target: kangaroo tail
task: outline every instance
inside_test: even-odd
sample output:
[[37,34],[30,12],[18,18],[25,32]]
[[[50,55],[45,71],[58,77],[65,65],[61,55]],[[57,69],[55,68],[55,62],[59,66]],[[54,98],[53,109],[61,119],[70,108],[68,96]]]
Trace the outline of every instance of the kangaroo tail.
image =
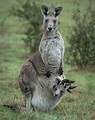
[[10,109],[15,111],[16,110],[26,109],[23,107],[22,107],[11,105],[2,105],[5,107],[10,108]]

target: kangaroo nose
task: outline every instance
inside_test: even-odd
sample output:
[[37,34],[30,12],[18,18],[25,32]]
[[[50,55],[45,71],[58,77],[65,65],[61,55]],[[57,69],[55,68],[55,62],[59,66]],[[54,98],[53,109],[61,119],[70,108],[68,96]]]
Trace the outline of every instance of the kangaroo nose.
[[50,27],[47,29],[50,31],[53,29]]

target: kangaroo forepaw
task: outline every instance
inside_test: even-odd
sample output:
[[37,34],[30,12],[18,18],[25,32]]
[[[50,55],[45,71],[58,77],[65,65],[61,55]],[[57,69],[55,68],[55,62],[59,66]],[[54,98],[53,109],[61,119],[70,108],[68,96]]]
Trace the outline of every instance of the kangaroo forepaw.
[[75,81],[67,79],[66,79],[62,80],[63,85],[65,83],[74,83]]
[[78,86],[71,86],[66,90],[71,93],[71,91],[69,90],[76,88]]
[[75,81],[67,79],[63,79],[65,80],[62,80],[62,84],[63,84],[65,89],[70,93],[71,93],[71,89],[73,89],[77,87],[78,86],[71,86],[71,84],[75,82]]
[[51,72],[49,70],[45,75],[48,77],[52,76],[51,75]]

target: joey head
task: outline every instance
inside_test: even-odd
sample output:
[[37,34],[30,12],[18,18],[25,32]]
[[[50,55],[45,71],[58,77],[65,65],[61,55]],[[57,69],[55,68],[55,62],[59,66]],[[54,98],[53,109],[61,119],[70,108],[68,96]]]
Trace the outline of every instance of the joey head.
[[76,88],[78,86],[72,86],[70,85],[76,81],[74,81],[66,79],[62,80],[62,81],[58,78],[56,78],[57,84],[53,85],[52,89],[52,93],[54,97],[59,97],[63,96],[63,94],[67,91],[71,93],[71,91],[69,90]]

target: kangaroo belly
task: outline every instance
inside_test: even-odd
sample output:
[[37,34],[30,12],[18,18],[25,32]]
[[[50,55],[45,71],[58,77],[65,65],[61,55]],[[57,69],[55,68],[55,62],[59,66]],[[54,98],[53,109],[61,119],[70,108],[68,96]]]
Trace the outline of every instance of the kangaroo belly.
[[51,39],[47,41],[42,41],[42,43],[40,47],[40,50],[42,59],[46,66],[48,66],[48,70],[49,68],[52,72],[56,73],[54,72],[58,71],[59,68],[64,55],[64,47],[63,49],[64,45],[63,40],[61,40],[57,38],[53,39]]
[[57,74],[53,74],[48,78],[45,76],[39,76],[38,85],[37,83],[36,90],[33,95],[32,101],[31,101],[34,108],[38,111],[49,111],[55,108],[61,100],[62,98],[62,96],[58,97],[54,97],[51,91],[51,88],[54,87],[52,86],[56,84],[56,78],[60,78],[58,79],[63,80],[62,76],[58,76]]
[[37,89],[34,94],[31,103],[32,101],[32,104],[35,110],[36,109],[38,111],[49,111],[53,109],[60,101],[62,99],[58,98],[53,97],[53,95],[48,91],[50,93],[45,92],[44,89],[40,90],[42,89]]

